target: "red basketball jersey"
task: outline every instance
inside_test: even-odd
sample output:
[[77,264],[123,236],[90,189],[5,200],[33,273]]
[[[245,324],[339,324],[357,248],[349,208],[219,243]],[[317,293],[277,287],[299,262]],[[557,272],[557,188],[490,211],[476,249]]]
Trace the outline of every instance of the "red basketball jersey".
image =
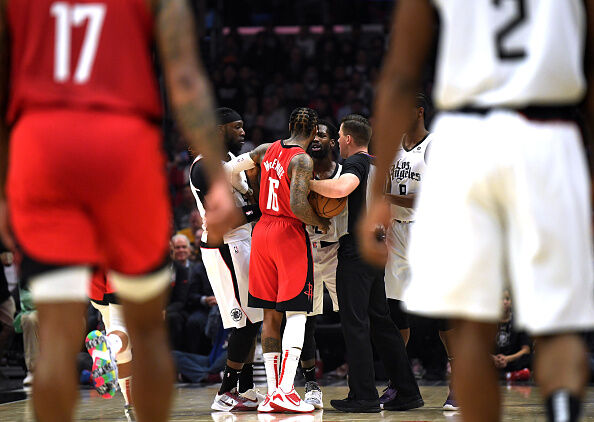
[[149,119],[159,118],[161,113],[160,96],[152,59],[153,33],[153,16],[145,0],[17,0],[8,2],[8,20],[11,44],[10,98],[7,119],[9,123],[14,123],[22,113],[33,109],[38,110],[57,108],[95,110],[138,114]]
[[289,217],[300,221],[293,213],[290,206],[290,178],[288,172],[289,164],[294,156],[306,153],[301,147],[293,145],[284,145],[284,141],[280,140],[273,143],[266,152],[260,166],[261,171],[261,175],[259,199],[259,205],[262,213],[273,216]]

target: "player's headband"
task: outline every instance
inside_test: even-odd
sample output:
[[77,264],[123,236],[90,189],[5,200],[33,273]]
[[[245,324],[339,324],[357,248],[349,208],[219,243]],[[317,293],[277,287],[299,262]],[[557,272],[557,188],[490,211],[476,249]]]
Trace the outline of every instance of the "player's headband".
[[233,122],[242,120],[241,116],[235,110],[228,108],[218,108],[216,111],[216,115],[217,121],[219,125],[224,125]]

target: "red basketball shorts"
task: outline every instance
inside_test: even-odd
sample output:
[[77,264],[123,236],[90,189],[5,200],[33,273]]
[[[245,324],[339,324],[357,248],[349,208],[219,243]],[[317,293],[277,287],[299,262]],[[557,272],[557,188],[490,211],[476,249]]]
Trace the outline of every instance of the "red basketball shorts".
[[160,268],[167,257],[170,222],[170,208],[162,153],[159,128],[140,117],[101,112],[58,110],[28,113],[19,119],[11,134],[8,177],[8,196],[11,224],[20,247],[34,260],[51,265],[92,265],[131,275],[143,274]]
[[275,217],[263,215],[253,230],[249,274],[249,293],[248,306],[258,308],[275,309],[280,312],[289,311],[311,312],[313,307],[313,263],[309,239],[303,224],[291,218]]

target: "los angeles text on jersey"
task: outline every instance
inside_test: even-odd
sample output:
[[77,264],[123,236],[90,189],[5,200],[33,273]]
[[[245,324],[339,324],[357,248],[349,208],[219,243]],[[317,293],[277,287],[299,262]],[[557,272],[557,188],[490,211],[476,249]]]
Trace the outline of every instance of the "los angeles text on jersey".
[[391,180],[401,181],[405,179],[408,179],[420,182],[421,180],[421,173],[412,171],[410,161],[406,161],[401,159],[394,164],[390,167],[390,176]]
[[285,170],[282,166],[282,165],[276,157],[274,160],[270,161],[265,161],[261,164],[267,169],[265,170],[270,171],[271,169],[275,170],[279,178],[283,177]]

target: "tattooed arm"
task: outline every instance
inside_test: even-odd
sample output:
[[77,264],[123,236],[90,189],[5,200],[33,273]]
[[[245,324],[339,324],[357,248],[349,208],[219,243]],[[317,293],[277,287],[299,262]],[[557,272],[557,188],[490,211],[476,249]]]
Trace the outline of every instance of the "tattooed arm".
[[313,173],[313,160],[308,154],[299,154],[292,158],[289,167],[289,174],[291,175],[290,194],[290,206],[293,213],[306,224],[319,227],[321,231],[326,232],[329,226],[329,219],[318,216],[313,210],[307,198],[309,191],[309,183]]
[[13,239],[8,227],[8,211],[5,194],[8,162],[9,136],[8,128],[5,122],[5,116],[7,107],[8,95],[9,61],[9,47],[8,30],[6,12],[6,0],[1,0],[0,3],[0,238],[4,244],[8,249],[13,250],[15,246]]
[[221,162],[223,158],[223,143],[217,127],[214,112],[214,104],[209,81],[199,60],[199,52],[192,12],[188,5],[186,0],[154,0],[157,43],[173,110],[177,121],[184,136],[196,152],[203,155],[208,175],[213,176],[221,172]]

